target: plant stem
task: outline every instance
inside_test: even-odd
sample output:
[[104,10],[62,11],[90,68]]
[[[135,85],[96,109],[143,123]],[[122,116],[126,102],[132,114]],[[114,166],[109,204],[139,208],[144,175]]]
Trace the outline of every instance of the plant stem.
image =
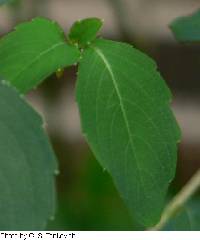
[[155,226],[148,230],[156,231],[161,230],[174,215],[191,197],[200,187],[200,168],[192,177],[188,182],[182,189],[172,200],[167,206],[162,214],[160,222]]

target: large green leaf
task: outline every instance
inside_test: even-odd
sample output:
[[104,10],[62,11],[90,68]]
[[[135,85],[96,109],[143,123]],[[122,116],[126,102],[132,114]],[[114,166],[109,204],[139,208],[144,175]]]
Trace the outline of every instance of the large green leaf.
[[169,107],[169,103],[171,95],[163,80],[157,71],[155,63],[148,57],[139,51],[126,44],[109,41],[100,39],[95,41],[90,47],[85,50],[79,68],[77,88],[77,97],[84,135],[100,163],[111,174],[119,192],[126,203],[132,216],[141,224],[148,226],[154,225],[159,219],[163,207],[165,195],[169,184],[174,176],[176,166],[177,150],[176,144],[180,137],[180,131]]
[[200,42],[200,9],[193,14],[191,15],[178,18],[170,24],[170,27],[177,40],[183,42]]
[[176,214],[172,219],[170,219],[169,223],[165,226],[164,230],[173,231],[200,231],[200,197],[197,197],[197,196],[193,198],[183,207],[183,209]]
[[55,157],[46,135],[43,129],[44,125],[41,118],[19,95],[15,90],[0,82],[0,169],[0,230],[40,230],[44,229],[48,219],[53,216],[55,209],[55,200],[54,177],[55,173],[57,170],[57,165]]
[[15,86],[19,90],[24,93],[35,87],[50,74],[60,68],[71,65],[77,62],[79,58],[79,52],[76,47],[67,44],[64,34],[60,28],[55,22],[41,18],[36,18],[30,22],[21,24],[12,32],[0,40],[0,74]]

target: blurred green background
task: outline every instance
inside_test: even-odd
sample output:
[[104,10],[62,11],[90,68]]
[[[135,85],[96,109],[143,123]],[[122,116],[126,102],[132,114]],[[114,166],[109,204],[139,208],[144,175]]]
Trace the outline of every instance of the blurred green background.
[[[8,32],[18,23],[40,15],[57,21],[63,28],[67,32],[73,22],[82,18],[95,16],[105,20],[102,35],[107,38],[131,43],[151,56],[157,61],[159,70],[167,82],[174,96],[173,108],[182,130],[183,136],[179,151],[177,175],[171,187],[171,193],[177,192],[200,166],[200,83],[199,79],[200,61],[200,45],[183,45],[176,43],[168,27],[169,23],[175,18],[182,15],[191,13],[199,7],[199,2],[195,0],[74,0],[18,0],[0,8],[0,36]],[[60,174],[57,178],[58,200],[58,206],[55,219],[49,222],[48,229],[53,230],[140,230],[139,226],[132,222],[126,208],[116,190],[109,175],[100,166],[90,151],[81,133],[78,111],[75,100],[74,93],[77,68],[65,69],[64,75],[58,79],[54,74],[37,89],[29,94],[28,98],[34,106],[45,118],[49,135],[59,161],[60,169]]]

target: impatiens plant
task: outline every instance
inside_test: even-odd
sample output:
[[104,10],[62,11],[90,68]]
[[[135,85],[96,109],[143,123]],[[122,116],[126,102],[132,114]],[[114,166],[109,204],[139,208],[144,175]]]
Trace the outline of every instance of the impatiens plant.
[[55,156],[43,128],[44,124],[41,118],[26,101],[23,96],[33,89],[50,75],[60,69],[78,64],[78,68],[76,88],[76,97],[81,119],[83,134],[101,166],[109,172],[118,191],[125,203],[133,219],[144,228],[152,227],[159,222],[166,198],[166,194],[170,183],[175,176],[177,153],[177,144],[180,140],[180,131],[170,107],[172,96],[165,82],[157,70],[156,64],[151,58],[128,44],[104,39],[96,36],[102,25],[102,20],[95,18],[90,18],[75,22],[67,36],[56,22],[43,18],[37,18],[29,22],[23,23],[17,26],[14,31],[0,39],[0,73],[1,77],[0,86],[0,189],[1,193],[0,202],[0,230],[37,230],[44,229],[48,219],[54,215],[55,199],[54,175],[58,172]]

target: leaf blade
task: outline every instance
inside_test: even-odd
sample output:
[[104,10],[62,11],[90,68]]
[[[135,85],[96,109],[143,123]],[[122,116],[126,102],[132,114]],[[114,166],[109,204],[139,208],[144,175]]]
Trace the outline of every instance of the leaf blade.
[[[148,226],[155,224],[159,219],[168,185],[174,176],[176,161],[176,141],[180,138],[180,134],[168,105],[171,95],[160,76],[155,69],[155,63],[145,55],[128,45],[105,40],[96,40],[89,49],[86,50],[80,63],[76,92],[83,130],[88,142],[102,166],[108,170],[112,176],[115,184],[130,210],[132,216],[136,218],[141,224]],[[158,147],[158,152],[156,155],[152,149],[159,144],[163,146]],[[169,162],[166,161],[165,153],[169,155],[168,158]],[[156,125],[160,126],[159,132],[156,128]],[[153,147],[148,143],[145,141],[150,141]],[[165,147],[163,141],[167,142]],[[140,155],[138,160],[136,155]],[[159,160],[158,153],[161,155]],[[88,71],[88,66],[91,66]],[[129,74],[132,79],[129,79]]]
[[71,41],[73,44],[76,43],[81,46],[79,47],[84,47],[88,45],[92,41],[96,38],[96,35],[101,28],[103,23],[102,20],[101,20],[97,18],[87,18],[82,20],[81,20],[74,23],[71,28],[68,37],[70,42]]
[[0,40],[0,74],[19,90],[20,92],[25,93],[38,85],[43,80],[58,69],[74,64],[78,61],[80,54],[77,48],[68,44],[67,43],[64,34],[60,28],[56,23],[44,18],[37,18],[29,22],[18,25],[15,30]]
[[0,186],[1,195],[0,202],[0,209],[1,213],[0,218],[0,230],[44,230],[47,220],[54,215],[55,209],[55,195],[54,176],[57,169],[57,164],[56,159],[45,133],[44,134],[42,119],[19,95],[14,89],[0,82],[0,131],[1,135],[0,142],[0,150],[1,154],[0,161],[0,177],[1,181]]

